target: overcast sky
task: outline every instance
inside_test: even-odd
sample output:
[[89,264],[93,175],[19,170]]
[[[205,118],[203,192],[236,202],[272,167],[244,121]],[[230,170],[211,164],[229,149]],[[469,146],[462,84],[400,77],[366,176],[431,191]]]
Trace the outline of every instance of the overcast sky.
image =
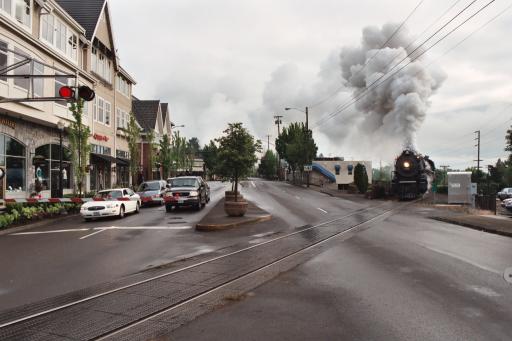
[[[159,99],[170,104],[172,122],[187,125],[182,131],[187,137],[198,136],[202,145],[218,136],[229,122],[242,121],[256,137],[265,141],[268,133],[275,139],[278,131],[271,118],[275,113],[284,115],[284,124],[305,118],[299,111],[284,111],[284,107],[310,107],[310,124],[320,152],[326,155],[389,163],[400,150],[399,146],[389,147],[375,138],[360,134],[351,117],[364,116],[351,107],[320,126],[314,124],[351,98],[353,89],[346,87],[341,75],[340,52],[343,47],[361,46],[362,30],[369,25],[381,28],[385,23],[401,23],[419,2],[415,0],[364,0],[352,1],[330,0],[172,0],[150,0],[143,2],[132,0],[110,0],[115,38],[122,64],[138,82],[133,93],[141,99]],[[423,63],[445,74],[446,78],[439,89],[429,98],[430,106],[417,135],[417,148],[440,164],[447,164],[460,169],[473,165],[476,154],[473,131],[482,130],[482,146],[481,157],[486,165],[505,155],[503,150],[505,132],[512,122],[512,45],[510,41],[512,9],[505,13],[448,54],[443,54],[509,5],[511,1],[497,0],[486,9],[426,54]],[[471,0],[425,0],[407,22],[402,34],[408,34],[413,40],[456,2],[455,6],[427,32],[433,32],[468,4]],[[485,4],[490,0],[478,0],[448,30]],[[419,43],[429,37],[427,33],[417,39]],[[437,40],[433,38],[426,47]]]

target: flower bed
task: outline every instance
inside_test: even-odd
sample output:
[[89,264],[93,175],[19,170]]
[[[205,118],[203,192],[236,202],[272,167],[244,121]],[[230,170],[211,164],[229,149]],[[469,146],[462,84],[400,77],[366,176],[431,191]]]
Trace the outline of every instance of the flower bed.
[[81,204],[73,203],[10,203],[6,205],[6,210],[0,216],[0,229],[4,229],[16,225],[23,225],[35,221],[59,216],[65,214],[74,214],[79,213]]

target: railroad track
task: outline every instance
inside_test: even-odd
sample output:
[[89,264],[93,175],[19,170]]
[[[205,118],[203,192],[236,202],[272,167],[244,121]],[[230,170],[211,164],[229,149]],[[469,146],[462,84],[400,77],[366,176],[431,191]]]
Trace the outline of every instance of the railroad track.
[[43,310],[0,324],[0,340],[51,340],[58,336],[64,339],[93,340],[115,339],[119,336],[125,335],[143,324],[159,319],[173,311],[178,311],[186,306],[216,292],[220,292],[232,284],[251,278],[287,262],[298,254],[302,254],[337,237],[352,234],[378,220],[387,217],[409,205],[412,202],[400,204],[386,203],[379,206],[358,210],[346,215],[247,247],[175,270],[166,272],[143,280]]

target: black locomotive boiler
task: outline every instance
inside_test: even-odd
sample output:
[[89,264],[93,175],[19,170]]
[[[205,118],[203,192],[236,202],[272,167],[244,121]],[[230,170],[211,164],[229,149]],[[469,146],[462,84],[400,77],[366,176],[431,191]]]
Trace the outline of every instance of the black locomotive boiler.
[[408,200],[415,199],[427,192],[429,189],[429,184],[434,176],[435,166],[433,161],[427,156],[423,156],[415,151],[406,149],[397,157],[392,178],[392,189],[395,194],[401,200]]

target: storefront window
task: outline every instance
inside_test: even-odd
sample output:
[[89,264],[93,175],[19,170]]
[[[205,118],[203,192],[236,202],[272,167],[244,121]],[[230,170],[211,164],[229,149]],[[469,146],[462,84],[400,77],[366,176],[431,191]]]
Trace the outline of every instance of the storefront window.
[[16,140],[6,135],[0,134],[0,165],[5,166],[6,170],[6,192],[10,193],[17,192],[21,192],[25,191],[26,187],[25,181],[26,177],[26,152],[25,146]]
[[[36,154],[33,160],[35,168],[35,177],[40,183],[42,187],[42,190],[58,189],[59,181],[59,170],[60,162],[59,158],[60,146],[56,144],[48,144],[36,148],[35,153]],[[63,185],[63,189],[71,189],[71,155],[69,149],[63,147],[63,173],[62,171]]]

